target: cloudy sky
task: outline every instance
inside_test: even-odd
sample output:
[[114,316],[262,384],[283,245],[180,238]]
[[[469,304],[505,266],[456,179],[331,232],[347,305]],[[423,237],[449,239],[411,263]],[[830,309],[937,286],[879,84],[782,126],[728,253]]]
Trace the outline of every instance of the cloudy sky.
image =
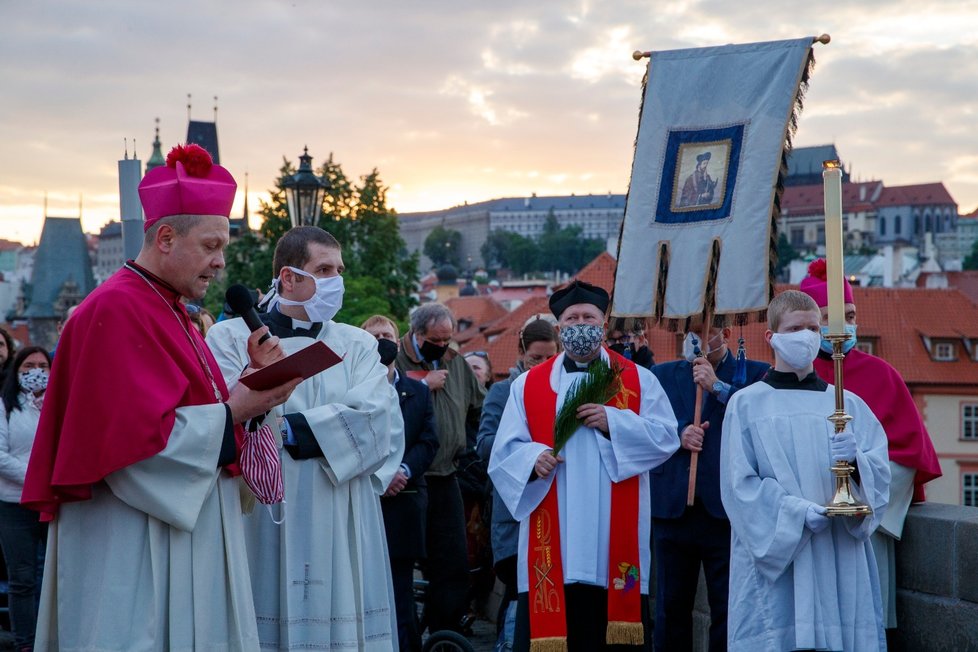
[[192,94],[192,118],[211,121],[216,94],[222,163],[242,182],[247,171],[252,211],[273,182],[284,155],[294,160],[307,144],[316,164],[331,152],[351,178],[379,168],[391,204],[401,212],[440,208],[502,196],[626,191],[644,67],[630,58],[633,49],[668,49],[787,38],[829,32],[833,43],[816,47],[817,65],[795,144],[835,143],[857,179],[883,179],[889,186],[943,180],[965,214],[978,204],[978,0],[821,2],[768,0],[734,3],[717,0],[448,1],[348,0],[171,0],[149,3],[126,0],[0,0],[0,236],[32,243],[41,232],[45,191],[51,216],[76,216],[83,195],[83,225],[89,232],[118,217],[117,161],[124,153],[123,139],[135,139],[138,157],[147,160],[157,116],[165,147],[186,137],[187,93]]

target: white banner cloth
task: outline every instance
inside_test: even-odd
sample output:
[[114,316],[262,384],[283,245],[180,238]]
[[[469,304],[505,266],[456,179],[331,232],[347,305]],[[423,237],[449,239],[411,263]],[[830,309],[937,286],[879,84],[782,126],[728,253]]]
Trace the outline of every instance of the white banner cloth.
[[[806,73],[812,37],[795,40],[656,52],[651,53],[621,237],[612,312],[616,316],[660,316],[670,320],[700,315],[704,311],[713,243],[718,240],[720,250],[714,315],[764,311],[768,303],[773,204],[783,150],[800,83]],[[662,271],[666,273],[663,306],[659,278],[663,244],[668,248]]]

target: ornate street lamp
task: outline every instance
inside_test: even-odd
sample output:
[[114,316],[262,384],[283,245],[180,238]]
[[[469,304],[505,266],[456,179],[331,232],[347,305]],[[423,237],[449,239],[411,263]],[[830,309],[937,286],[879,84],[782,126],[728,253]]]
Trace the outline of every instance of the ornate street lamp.
[[312,158],[308,153],[308,147],[304,147],[304,154],[299,157],[300,165],[297,173],[282,180],[281,185],[286,194],[290,221],[293,227],[303,225],[317,225],[323,202],[325,191],[329,188],[329,184],[325,177],[316,176],[313,172],[311,164]]

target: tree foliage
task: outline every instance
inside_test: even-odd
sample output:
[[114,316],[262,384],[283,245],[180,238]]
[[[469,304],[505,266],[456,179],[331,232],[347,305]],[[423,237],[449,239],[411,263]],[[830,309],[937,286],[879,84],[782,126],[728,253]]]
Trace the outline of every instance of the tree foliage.
[[519,275],[535,271],[550,271],[575,273],[604,250],[606,244],[600,239],[582,237],[583,229],[579,226],[561,227],[552,209],[547,217],[540,235],[535,239],[516,233],[499,229],[492,231],[480,251],[488,266],[493,268],[504,267]]
[[778,237],[777,244],[777,249],[778,261],[775,274],[779,277],[783,277],[785,272],[791,261],[801,258],[801,256],[790,243],[784,232],[780,232]]
[[459,268],[461,263],[461,250],[462,234],[458,231],[439,225],[433,229],[425,239],[423,247],[424,254],[430,259],[435,267],[440,267],[447,264]]
[[[412,295],[418,278],[418,253],[407,255],[406,246],[399,233],[396,213],[386,205],[386,189],[376,168],[353,183],[331,155],[315,173],[325,177],[329,183],[318,225],[333,234],[343,247],[345,292],[344,307],[336,318],[356,325],[369,315],[380,313],[403,321],[414,302]],[[268,202],[261,202],[262,223],[257,233],[246,233],[228,247],[225,254],[227,266],[223,286],[236,281],[265,292],[270,287],[272,276],[272,260],[275,244],[291,228],[285,194],[281,189],[281,180],[295,173],[295,166],[284,157],[279,178]],[[223,289],[215,286],[209,291],[206,305],[219,307],[223,302]]]
[[978,270],[978,239],[973,244],[970,254],[966,256],[962,264],[962,268],[965,270]]

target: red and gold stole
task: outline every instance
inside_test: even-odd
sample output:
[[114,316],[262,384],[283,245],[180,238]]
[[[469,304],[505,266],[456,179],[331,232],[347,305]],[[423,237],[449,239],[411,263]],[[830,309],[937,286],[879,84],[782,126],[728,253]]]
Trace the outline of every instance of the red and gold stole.
[[[559,517],[556,481],[552,482],[549,491],[530,517],[527,558],[528,563],[531,652],[562,652],[567,650],[567,629],[561,558]],[[643,644],[643,627],[641,619],[641,605],[638,532],[639,512],[639,477],[635,476],[624,481],[612,484],[608,581],[608,624],[606,639],[609,644]],[[552,447],[558,397],[549,382],[556,357],[529,370],[524,390],[524,397],[529,431],[533,441]],[[638,414],[640,407],[640,384],[636,365],[613,352],[607,351],[613,362],[622,366],[622,388],[606,405],[620,409],[629,409]]]

